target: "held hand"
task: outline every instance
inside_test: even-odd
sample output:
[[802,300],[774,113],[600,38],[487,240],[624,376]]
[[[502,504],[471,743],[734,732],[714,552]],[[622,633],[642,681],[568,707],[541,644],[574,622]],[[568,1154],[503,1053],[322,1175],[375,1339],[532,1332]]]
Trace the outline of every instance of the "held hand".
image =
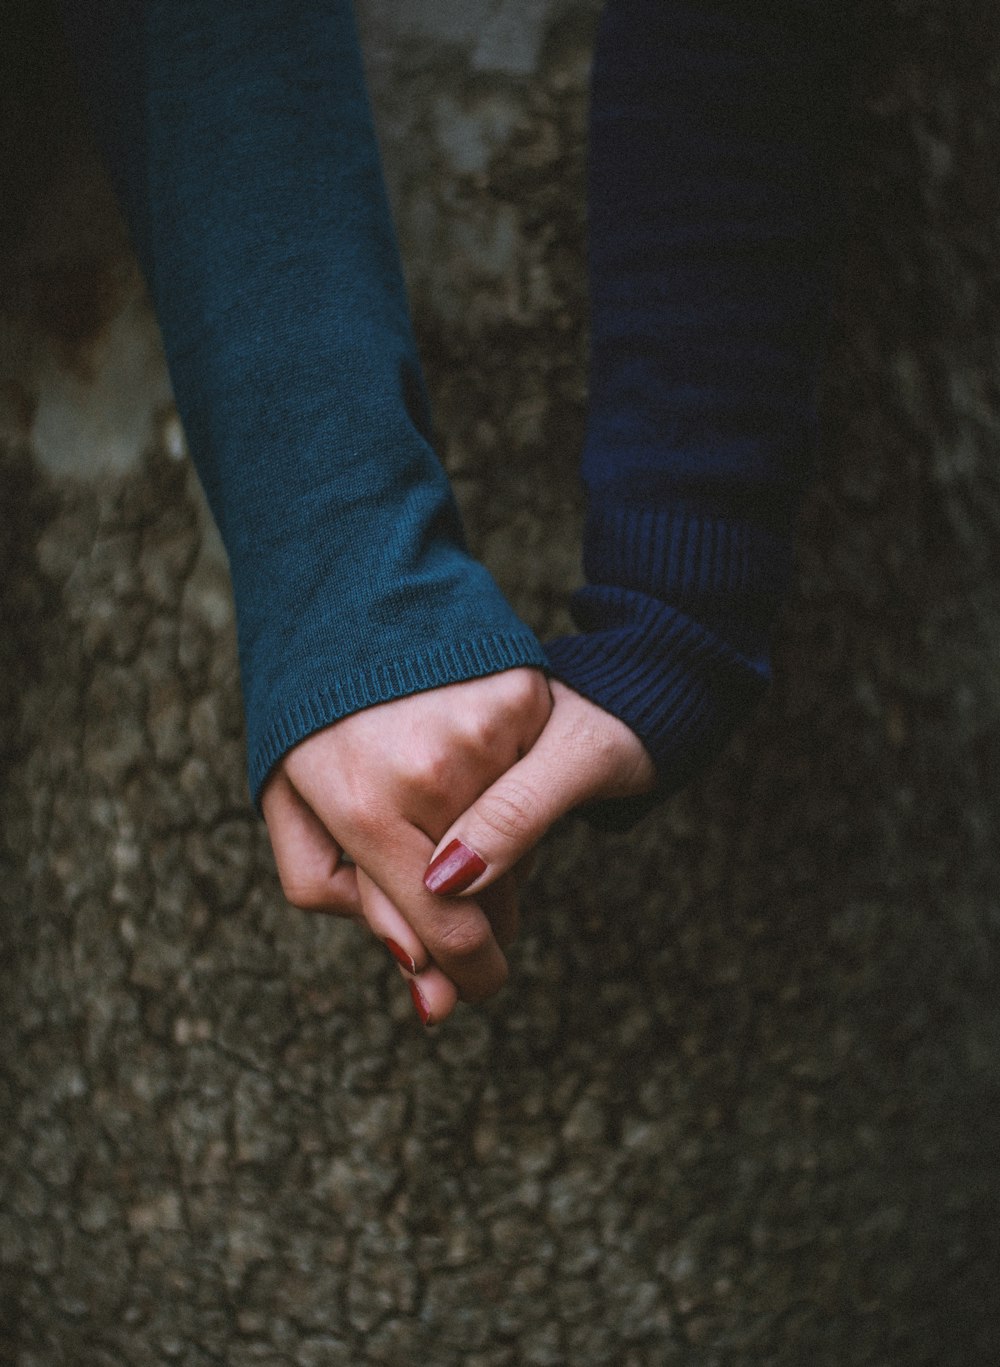
[[506,980],[507,964],[501,947],[516,931],[516,900],[511,879],[492,887],[483,903],[432,896],[423,886],[422,875],[438,839],[452,821],[535,744],[553,707],[547,682],[540,670],[519,669],[420,693],[361,711],[307,738],[285,756],[263,790],[262,805],[285,896],[295,906],[363,919],[408,971],[418,973],[416,1003],[437,1022],[451,1011],[457,996],[475,1002],[494,994]]
[[550,681],[553,706],[550,718],[532,749],[506,772],[458,818],[440,840],[425,874],[425,886],[440,896],[453,899],[465,895],[480,896],[500,879],[538,842],[555,820],[580,804],[594,799],[636,796],[652,789],[655,778],[653,762],[638,737],[624,723],[559,682]]

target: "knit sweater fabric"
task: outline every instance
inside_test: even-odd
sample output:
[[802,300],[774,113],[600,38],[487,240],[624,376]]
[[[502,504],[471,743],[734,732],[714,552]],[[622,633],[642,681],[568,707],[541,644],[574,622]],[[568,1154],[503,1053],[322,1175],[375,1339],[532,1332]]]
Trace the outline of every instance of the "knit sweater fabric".
[[67,0],[64,13],[85,89],[161,324],[175,395],[193,457],[229,555],[236,607],[252,796],[288,749],[318,729],[371,704],[518,666],[540,666],[629,724],[657,764],[658,796],[679,786],[721,749],[770,678],[769,633],[788,580],[792,521],[807,475],[829,286],[841,53],[832,26],[804,20],[805,4],[717,0],[608,0],[595,49],[588,188],[592,317],[591,399],[582,467],[588,502],[584,555],[587,584],[570,603],[580,633],[540,646],[466,547],[448,482],[430,444],[428,408],[382,176],[349,0]]

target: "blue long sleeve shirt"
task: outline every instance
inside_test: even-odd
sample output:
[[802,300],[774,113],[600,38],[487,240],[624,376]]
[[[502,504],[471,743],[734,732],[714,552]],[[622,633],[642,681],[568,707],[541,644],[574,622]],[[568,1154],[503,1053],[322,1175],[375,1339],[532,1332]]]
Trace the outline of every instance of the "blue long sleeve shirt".
[[349,0],[110,0],[67,3],[65,15],[86,91],[161,323],[170,372],[190,448],[228,552],[235,596],[253,797],[284,753],[314,731],[375,702],[521,665],[542,666],[632,726],[656,761],[661,793],[678,786],[722,746],[769,679],[768,633],[788,576],[791,523],[807,474],[827,292],[839,53],[824,25],[803,21],[804,4],[697,0],[609,0],[598,40],[592,101],[589,198],[593,350],[590,413],[582,467],[589,501],[584,557],[588,583],[571,604],[581,634],[540,646],[466,548],[451,492],[430,444],[428,415]]

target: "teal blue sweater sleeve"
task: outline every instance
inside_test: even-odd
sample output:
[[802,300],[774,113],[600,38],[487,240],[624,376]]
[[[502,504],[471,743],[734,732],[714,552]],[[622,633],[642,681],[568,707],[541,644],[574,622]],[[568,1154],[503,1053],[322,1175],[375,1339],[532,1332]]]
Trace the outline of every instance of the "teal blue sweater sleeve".
[[[372,703],[521,664],[541,665],[633,728],[657,763],[658,796],[679,786],[716,754],[759,699],[770,677],[770,630],[789,578],[792,521],[808,476],[836,216],[835,161],[841,131],[843,52],[837,9],[800,0],[607,0],[598,40],[592,93],[589,198],[592,335],[591,397],[583,464],[588,503],[584,586],[571,603],[580,632],[540,647],[464,547],[455,507],[428,438],[428,417],[348,0],[65,0],[84,81],[159,314],[176,393],[194,457],[229,553],[236,601],[253,794],[284,752],[312,731]],[[604,818],[629,820],[638,809],[620,806]]]
[[106,0],[64,6],[87,94],[159,317],[175,393],[193,457],[228,552],[235,598],[253,796],[281,756],[306,735],[359,709],[418,691],[522,665],[544,666],[543,652],[483,568],[468,554],[447,479],[431,447],[427,404],[379,161],[349,0]]

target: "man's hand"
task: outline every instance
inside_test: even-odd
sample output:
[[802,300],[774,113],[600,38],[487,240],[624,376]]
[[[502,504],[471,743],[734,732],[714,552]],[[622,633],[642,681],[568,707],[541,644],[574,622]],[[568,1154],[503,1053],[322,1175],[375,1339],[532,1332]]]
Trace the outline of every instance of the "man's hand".
[[538,670],[522,668],[420,693],[361,711],[307,738],[285,756],[264,788],[262,804],[284,893],[293,906],[361,918],[416,978],[414,999],[422,1015],[438,1022],[451,1011],[457,998],[478,1002],[498,991],[508,975],[502,946],[516,934],[518,912],[512,878],[497,883],[482,902],[436,897],[423,885],[423,872],[442,833],[479,795],[531,750],[549,718],[553,704],[545,676]]

